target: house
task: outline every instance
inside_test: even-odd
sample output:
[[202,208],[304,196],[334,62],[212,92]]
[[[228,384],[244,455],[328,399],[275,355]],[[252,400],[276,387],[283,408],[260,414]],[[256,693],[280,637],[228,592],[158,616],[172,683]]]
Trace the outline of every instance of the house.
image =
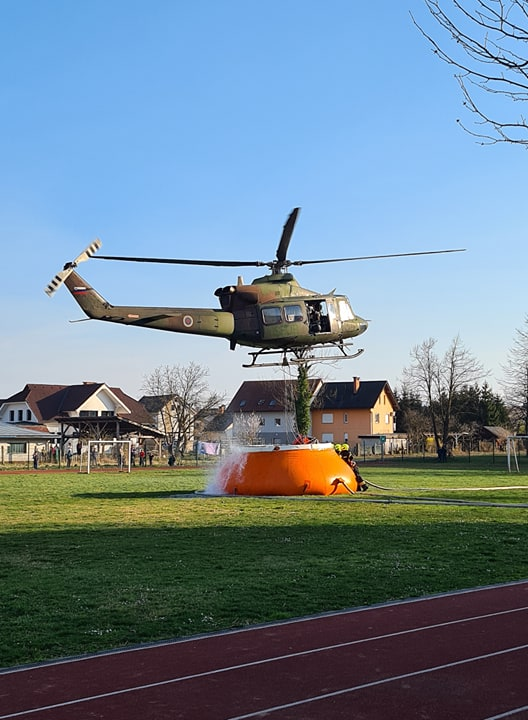
[[28,462],[28,467],[32,460],[33,454],[36,450],[40,454],[46,452],[49,445],[57,440],[58,436],[43,430],[34,429],[30,429],[23,426],[0,422],[0,464],[16,462]]
[[[295,418],[295,400],[297,384],[296,380],[267,380],[263,381],[244,381],[226,409],[226,413],[232,415],[233,424],[232,435],[240,444],[287,444],[292,443],[297,433]],[[321,379],[314,379],[309,382],[312,394],[316,393],[321,385]]]
[[[310,380],[310,389],[312,394],[311,413],[311,434],[321,442],[339,443],[346,441],[358,452],[396,452],[407,445],[407,435],[396,433],[395,415],[398,407],[395,397],[387,381],[361,381],[358,376],[349,382],[332,382],[324,383],[319,379]],[[295,411],[296,380],[267,380],[263,381],[245,381],[240,387],[226,409],[226,413],[232,421],[232,437],[242,444],[291,444],[296,436]]]
[[153,419],[155,425],[158,429],[163,430],[167,443],[171,444],[174,452],[187,452],[193,449],[196,440],[212,442],[217,438],[211,436],[219,433],[222,425],[225,432],[229,430],[229,425],[224,414],[225,406],[218,407],[207,404],[202,407],[193,405],[187,398],[181,399],[175,394],[156,395],[142,396],[139,401],[146,409]]
[[382,443],[387,451],[393,452],[400,448],[402,443],[406,443],[406,436],[396,434],[395,414],[398,407],[396,399],[387,381],[382,380],[368,381],[361,381],[359,377],[355,377],[350,382],[329,382],[324,384],[312,402],[311,412],[312,416],[312,433],[322,442],[332,442],[341,443],[346,441],[356,452],[375,451]]
[[505,451],[508,437],[514,435],[511,431],[499,426],[483,426],[479,432],[480,447],[485,450],[496,449],[503,451]]
[[142,404],[125,394],[120,388],[112,388],[104,383],[92,382],[84,382],[78,385],[60,385],[28,384],[19,392],[0,402],[0,422],[24,427],[34,430],[43,430],[60,439],[61,446],[73,438],[100,440],[132,438],[139,440],[145,438],[162,438],[163,434],[154,427],[152,418]]
[[204,426],[201,439],[207,442],[213,442],[231,444],[233,437],[233,413],[227,411],[225,405],[221,405],[215,413]]

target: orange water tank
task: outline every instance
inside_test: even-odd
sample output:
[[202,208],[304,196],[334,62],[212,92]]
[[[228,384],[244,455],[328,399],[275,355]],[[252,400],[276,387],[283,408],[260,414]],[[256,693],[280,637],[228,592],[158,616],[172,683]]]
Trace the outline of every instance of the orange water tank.
[[348,494],[356,492],[358,487],[356,478],[352,470],[342,458],[338,456],[332,445],[327,443],[306,445],[245,448],[227,457],[219,466],[215,478],[212,483],[212,491],[221,493],[247,495],[321,495]]

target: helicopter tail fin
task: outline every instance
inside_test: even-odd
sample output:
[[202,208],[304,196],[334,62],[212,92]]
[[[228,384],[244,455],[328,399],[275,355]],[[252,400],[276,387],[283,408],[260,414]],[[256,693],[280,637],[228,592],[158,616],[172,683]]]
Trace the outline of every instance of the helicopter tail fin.
[[99,239],[95,239],[74,261],[66,263],[61,271],[58,272],[50,282],[45,289],[46,294],[51,297],[59,288],[78,265],[79,263],[87,260],[93,256],[102,245],[101,241]]

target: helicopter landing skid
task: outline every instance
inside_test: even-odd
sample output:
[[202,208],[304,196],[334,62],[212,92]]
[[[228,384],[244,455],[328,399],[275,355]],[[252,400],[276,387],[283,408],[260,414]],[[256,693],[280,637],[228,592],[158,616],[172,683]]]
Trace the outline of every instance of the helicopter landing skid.
[[[350,355],[345,348],[351,347],[351,344],[323,344],[315,347],[319,350],[324,349],[335,348],[339,349],[340,354],[330,355],[319,355],[307,351],[305,347],[301,350],[292,349],[282,350],[269,350],[263,349],[259,351],[247,353],[253,358],[250,363],[241,365],[245,368],[262,367],[283,367],[291,365],[297,365],[356,358],[364,352],[364,349],[359,349]],[[269,355],[282,355],[282,360],[273,362],[258,362],[259,359]],[[292,353],[294,357],[288,359],[288,353]]]

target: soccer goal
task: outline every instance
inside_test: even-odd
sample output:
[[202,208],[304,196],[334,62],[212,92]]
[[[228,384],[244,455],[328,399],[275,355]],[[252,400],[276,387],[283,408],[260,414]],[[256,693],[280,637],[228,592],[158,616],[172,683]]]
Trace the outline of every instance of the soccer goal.
[[519,468],[518,459],[517,452],[518,454],[518,440],[528,440],[528,435],[516,435],[514,436],[507,436],[507,457],[508,471],[512,473],[512,459],[515,466],[515,471],[520,472]]
[[84,456],[86,471],[88,474],[93,470],[97,468],[103,468],[108,471],[113,469],[130,473],[131,469],[131,440],[89,440],[87,444],[86,453],[82,453],[81,458],[81,466],[80,471],[83,471],[83,456]]

